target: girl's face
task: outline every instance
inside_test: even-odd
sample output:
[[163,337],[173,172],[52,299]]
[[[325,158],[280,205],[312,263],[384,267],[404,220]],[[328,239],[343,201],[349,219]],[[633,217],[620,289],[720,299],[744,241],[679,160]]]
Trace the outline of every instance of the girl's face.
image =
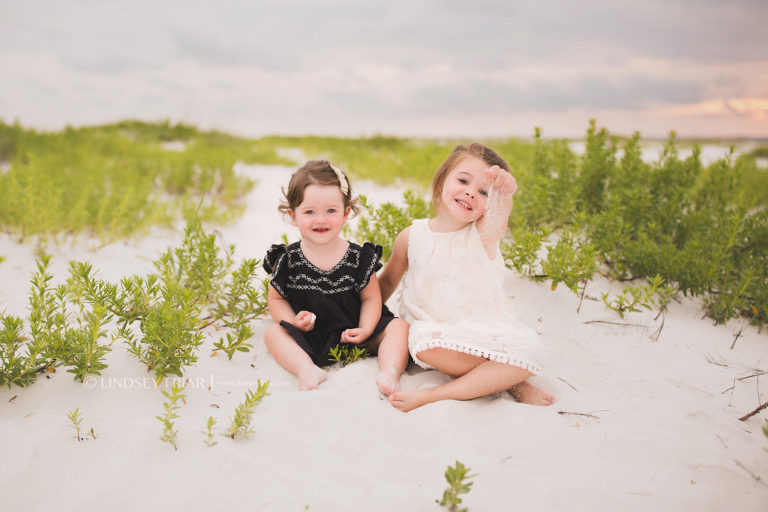
[[290,213],[293,224],[298,227],[302,237],[311,243],[321,245],[334,241],[339,235],[348,217],[349,209],[344,209],[344,198],[338,186],[330,186],[311,184],[304,189],[303,202]]
[[487,171],[489,166],[481,159],[473,156],[466,156],[460,160],[448,174],[443,184],[440,199],[440,208],[439,213],[449,215],[457,221],[464,223],[474,222],[485,214],[490,181]]

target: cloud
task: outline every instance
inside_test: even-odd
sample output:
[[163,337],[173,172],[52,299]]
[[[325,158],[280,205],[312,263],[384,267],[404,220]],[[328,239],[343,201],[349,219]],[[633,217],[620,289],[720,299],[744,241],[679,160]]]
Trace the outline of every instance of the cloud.
[[555,119],[558,114],[589,116],[591,112],[620,111],[634,121],[642,110],[673,112],[675,107],[744,98],[768,98],[768,61],[764,55],[768,42],[768,3],[754,0],[727,3],[689,0],[632,2],[621,0],[552,1],[478,0],[472,3],[449,0],[402,1],[233,1],[214,4],[200,0],[153,2],[146,0],[115,2],[33,0],[0,4],[0,65],[5,71],[0,93],[11,100],[0,103],[0,116],[40,119],[57,115],[77,124],[79,111],[102,117],[150,114],[152,118],[186,116],[225,124],[234,118],[245,124],[248,118],[279,119],[280,125],[300,130],[309,118],[315,131],[332,117],[336,126],[425,126],[450,118],[493,117],[503,126],[503,117]]

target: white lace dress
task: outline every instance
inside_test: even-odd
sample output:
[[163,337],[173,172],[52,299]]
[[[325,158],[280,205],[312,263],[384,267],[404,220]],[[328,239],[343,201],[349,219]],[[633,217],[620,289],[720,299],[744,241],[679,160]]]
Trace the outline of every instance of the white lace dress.
[[459,231],[443,233],[433,232],[429,227],[427,219],[420,219],[413,222],[409,235],[408,250],[408,269],[405,275],[400,303],[400,316],[410,324],[409,339],[409,350],[415,362],[426,369],[432,367],[418,358],[418,353],[429,348],[440,347],[462,352],[526,369],[534,374],[540,373],[542,348],[537,332],[513,316],[503,285],[505,267],[499,249],[493,261],[489,258],[482,245],[480,237],[474,222]]

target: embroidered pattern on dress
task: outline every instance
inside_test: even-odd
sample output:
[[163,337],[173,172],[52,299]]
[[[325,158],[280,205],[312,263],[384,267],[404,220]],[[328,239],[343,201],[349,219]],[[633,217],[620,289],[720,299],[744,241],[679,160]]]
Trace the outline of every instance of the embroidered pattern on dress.
[[[300,247],[299,243],[295,243],[288,247],[288,253],[296,255],[299,261],[304,263],[307,266],[321,274],[329,275],[344,266],[348,266],[354,268],[358,267],[360,259],[360,251],[357,249],[350,243],[349,247],[338,263],[334,267],[329,270],[322,269],[311,263],[306,257]],[[290,265],[290,267],[294,267],[294,265]],[[350,260],[354,257],[353,261]]]
[[[287,297],[289,290],[310,290],[329,295],[351,291],[359,291],[367,285],[379,259],[374,256],[362,276],[365,282],[357,283],[356,278],[362,256],[362,247],[351,243],[347,251],[340,261],[331,270],[323,270],[308,261],[302,251],[298,242],[287,247],[285,252],[280,255],[273,266],[273,275],[278,275],[281,270],[288,274],[284,290],[273,276],[271,283],[282,296]],[[355,275],[344,274],[338,275],[343,267],[350,267],[356,270]],[[283,265],[287,265],[286,269],[282,270]]]
[[[338,280],[333,280],[323,277],[314,278],[304,273],[300,273],[294,276],[289,276],[288,289],[314,290],[323,293],[327,293],[331,294],[355,289],[355,283],[353,277],[348,275],[342,275]],[[348,281],[352,284],[342,287],[342,283]],[[307,283],[308,284],[301,284],[301,280]],[[324,283],[326,286],[319,286]]]

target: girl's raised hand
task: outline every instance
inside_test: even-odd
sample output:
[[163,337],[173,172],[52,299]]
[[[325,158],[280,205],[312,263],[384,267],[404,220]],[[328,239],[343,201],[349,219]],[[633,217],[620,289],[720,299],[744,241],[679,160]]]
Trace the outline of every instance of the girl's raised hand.
[[488,193],[487,206],[486,212],[478,222],[477,226],[486,251],[491,258],[495,257],[499,241],[504,237],[508,228],[508,221],[512,208],[514,195],[517,189],[516,179],[510,174],[497,166],[493,166],[486,170],[486,174],[490,182]]
[[301,311],[297,313],[292,323],[295,327],[302,331],[307,332],[311,331],[314,327],[316,317],[313,313],[306,311]]
[[347,343],[358,344],[366,340],[370,335],[370,334],[360,327],[356,328],[348,329],[342,332],[341,337],[341,342]]
[[495,196],[499,199],[512,201],[511,200],[517,189],[516,179],[509,173],[503,170],[498,166],[494,165],[486,170],[486,173],[490,181],[490,185],[488,206],[490,208],[492,200]]

